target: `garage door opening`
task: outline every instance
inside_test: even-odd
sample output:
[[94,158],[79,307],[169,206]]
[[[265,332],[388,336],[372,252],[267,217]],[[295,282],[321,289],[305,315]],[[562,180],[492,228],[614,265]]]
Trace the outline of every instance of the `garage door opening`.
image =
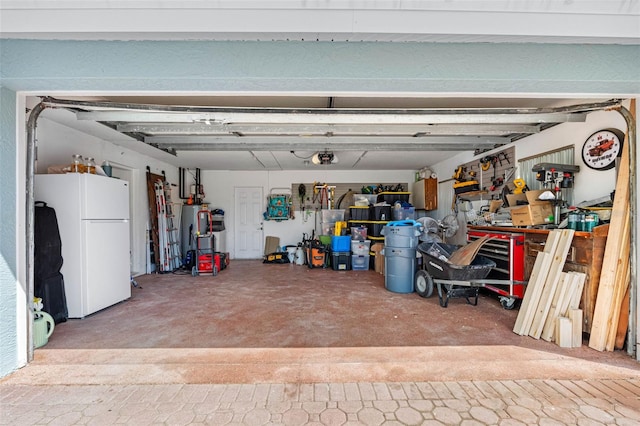
[[[384,290],[384,278],[373,271],[345,273],[322,270],[311,270],[293,265],[267,265],[254,261],[233,261],[227,272],[216,277],[195,277],[172,274],[147,275],[136,278],[140,288],[133,288],[133,297],[127,301],[81,320],[72,320],[59,326],[46,349],[223,348],[314,348],[460,346],[529,346],[533,349],[558,353],[555,348],[546,343],[515,335],[510,331],[517,312],[503,310],[499,303],[487,296],[483,297],[477,307],[455,302],[445,309],[438,306],[436,299],[426,300],[413,295],[395,295]],[[578,356],[593,359],[600,357],[584,347]]]

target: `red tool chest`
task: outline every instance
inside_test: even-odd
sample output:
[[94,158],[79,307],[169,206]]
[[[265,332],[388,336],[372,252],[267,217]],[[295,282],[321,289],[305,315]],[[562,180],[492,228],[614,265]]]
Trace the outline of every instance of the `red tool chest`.
[[[483,236],[489,236],[494,238],[484,244],[477,253],[494,261],[496,264],[487,278],[524,282],[524,265],[525,261],[524,240],[524,234],[520,233],[501,232],[493,231],[485,231],[473,229],[468,231],[467,236],[467,240],[471,242]],[[484,287],[503,296],[522,298],[524,294],[525,283],[514,283],[508,286],[497,287],[489,285],[485,285]]]

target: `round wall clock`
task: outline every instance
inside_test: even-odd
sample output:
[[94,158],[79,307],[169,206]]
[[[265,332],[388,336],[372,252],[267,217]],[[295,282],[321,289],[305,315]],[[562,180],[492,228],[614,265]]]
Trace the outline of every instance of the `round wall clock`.
[[590,168],[597,170],[607,170],[614,167],[616,158],[621,155],[624,136],[622,132],[616,129],[605,129],[593,133],[584,143],[582,150],[582,158],[584,163]]

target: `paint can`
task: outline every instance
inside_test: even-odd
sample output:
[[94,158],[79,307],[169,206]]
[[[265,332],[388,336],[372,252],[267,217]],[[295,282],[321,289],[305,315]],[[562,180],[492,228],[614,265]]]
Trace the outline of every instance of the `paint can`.
[[592,212],[585,215],[584,228],[583,230],[587,232],[592,232],[594,228],[598,225],[599,219],[597,214]]

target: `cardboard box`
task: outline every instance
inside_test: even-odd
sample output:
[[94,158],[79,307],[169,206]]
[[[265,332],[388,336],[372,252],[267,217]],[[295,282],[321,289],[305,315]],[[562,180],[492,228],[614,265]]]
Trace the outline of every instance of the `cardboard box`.
[[[532,190],[519,194],[507,194],[507,200],[510,207],[511,221],[514,226],[526,226],[546,224],[552,223],[549,218],[553,213],[553,205],[551,201],[539,200],[540,195],[548,190],[543,189],[541,190]],[[525,205],[521,205],[523,201],[529,203]]]
[[523,193],[517,194],[507,194],[507,200],[510,208],[511,207],[521,206],[527,203],[531,205],[538,204],[542,204],[549,203],[549,201],[539,200],[538,197],[543,193],[548,190],[544,189],[542,190],[530,190]]
[[381,274],[384,274],[384,257],[381,252],[385,245],[381,243],[376,243],[371,246],[371,250],[375,255],[374,265],[375,267],[375,271]]
[[541,194],[548,191],[550,191],[546,189],[541,189],[543,190],[532,190],[525,192],[525,195],[527,200],[530,205],[550,204],[550,201],[542,200],[538,199]]
[[518,194],[507,194],[507,199],[509,207],[515,207],[519,205],[518,202],[519,200],[521,205],[524,203],[528,202],[525,193],[522,193]]
[[514,226],[521,226],[538,225],[552,223],[549,220],[549,216],[553,215],[553,205],[549,202],[539,202],[536,204],[531,204],[511,209],[511,221]]

